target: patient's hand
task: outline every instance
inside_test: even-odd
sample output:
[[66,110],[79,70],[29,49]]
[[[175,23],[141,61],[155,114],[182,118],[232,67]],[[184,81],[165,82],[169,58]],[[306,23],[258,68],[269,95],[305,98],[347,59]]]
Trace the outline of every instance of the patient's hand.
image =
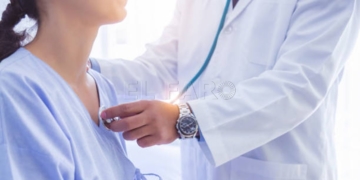
[[116,117],[120,117],[122,120],[110,122],[112,123],[105,125],[113,131],[118,132],[124,132],[123,135],[124,139],[129,140],[137,140],[138,145],[141,147],[149,147],[155,145],[167,144],[172,142],[179,137],[175,126],[179,115],[179,111],[178,106],[163,102],[159,101],[139,101],[137,102],[129,103],[116,106],[108,109],[102,112],[101,117],[103,119],[108,119]]

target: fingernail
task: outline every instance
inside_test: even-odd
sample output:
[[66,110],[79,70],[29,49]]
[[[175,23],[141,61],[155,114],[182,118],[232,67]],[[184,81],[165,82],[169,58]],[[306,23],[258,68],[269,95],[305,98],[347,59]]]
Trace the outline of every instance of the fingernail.
[[101,114],[101,118],[104,119],[106,119],[106,112],[103,111]]

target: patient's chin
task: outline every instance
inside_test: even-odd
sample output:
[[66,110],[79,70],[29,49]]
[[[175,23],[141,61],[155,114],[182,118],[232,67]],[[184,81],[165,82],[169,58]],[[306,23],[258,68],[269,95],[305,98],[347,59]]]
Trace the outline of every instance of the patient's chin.
[[115,16],[110,17],[112,18],[100,18],[100,21],[97,21],[97,24],[96,22],[93,18],[93,22],[92,20],[93,24],[95,21],[95,25],[99,26],[113,24],[118,23],[124,20],[127,14],[126,15],[126,11],[122,12],[124,13],[118,14]]
[[112,24],[117,23],[122,21],[126,18],[127,14],[127,11],[125,9],[121,9],[123,10],[119,11],[110,18],[109,19],[105,24]]
[[126,17],[127,16],[127,12],[124,8],[121,12],[120,14],[119,12],[118,21],[119,22],[123,21]]

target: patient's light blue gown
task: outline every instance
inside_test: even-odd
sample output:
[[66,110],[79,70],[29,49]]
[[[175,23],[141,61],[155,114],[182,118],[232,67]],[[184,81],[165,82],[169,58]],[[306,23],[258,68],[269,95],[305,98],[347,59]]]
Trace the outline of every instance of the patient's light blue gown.
[[[63,79],[53,70],[49,66],[22,47],[12,55],[0,63],[0,180],[69,180],[73,179],[86,180],[130,180],[137,179],[135,176],[137,171],[126,155],[125,144],[121,134],[108,131],[101,122],[99,126],[93,122],[87,110],[78,97]],[[89,72],[97,82],[101,107],[109,107],[117,104],[116,96],[111,84],[99,74],[91,70]]]

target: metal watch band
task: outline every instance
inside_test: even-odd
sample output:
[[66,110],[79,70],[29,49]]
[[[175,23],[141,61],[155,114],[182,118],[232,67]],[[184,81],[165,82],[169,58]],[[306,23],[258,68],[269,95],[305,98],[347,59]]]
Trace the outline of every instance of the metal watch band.
[[191,114],[191,112],[190,108],[187,103],[182,103],[178,105],[180,113],[180,117],[182,117],[182,116]]

